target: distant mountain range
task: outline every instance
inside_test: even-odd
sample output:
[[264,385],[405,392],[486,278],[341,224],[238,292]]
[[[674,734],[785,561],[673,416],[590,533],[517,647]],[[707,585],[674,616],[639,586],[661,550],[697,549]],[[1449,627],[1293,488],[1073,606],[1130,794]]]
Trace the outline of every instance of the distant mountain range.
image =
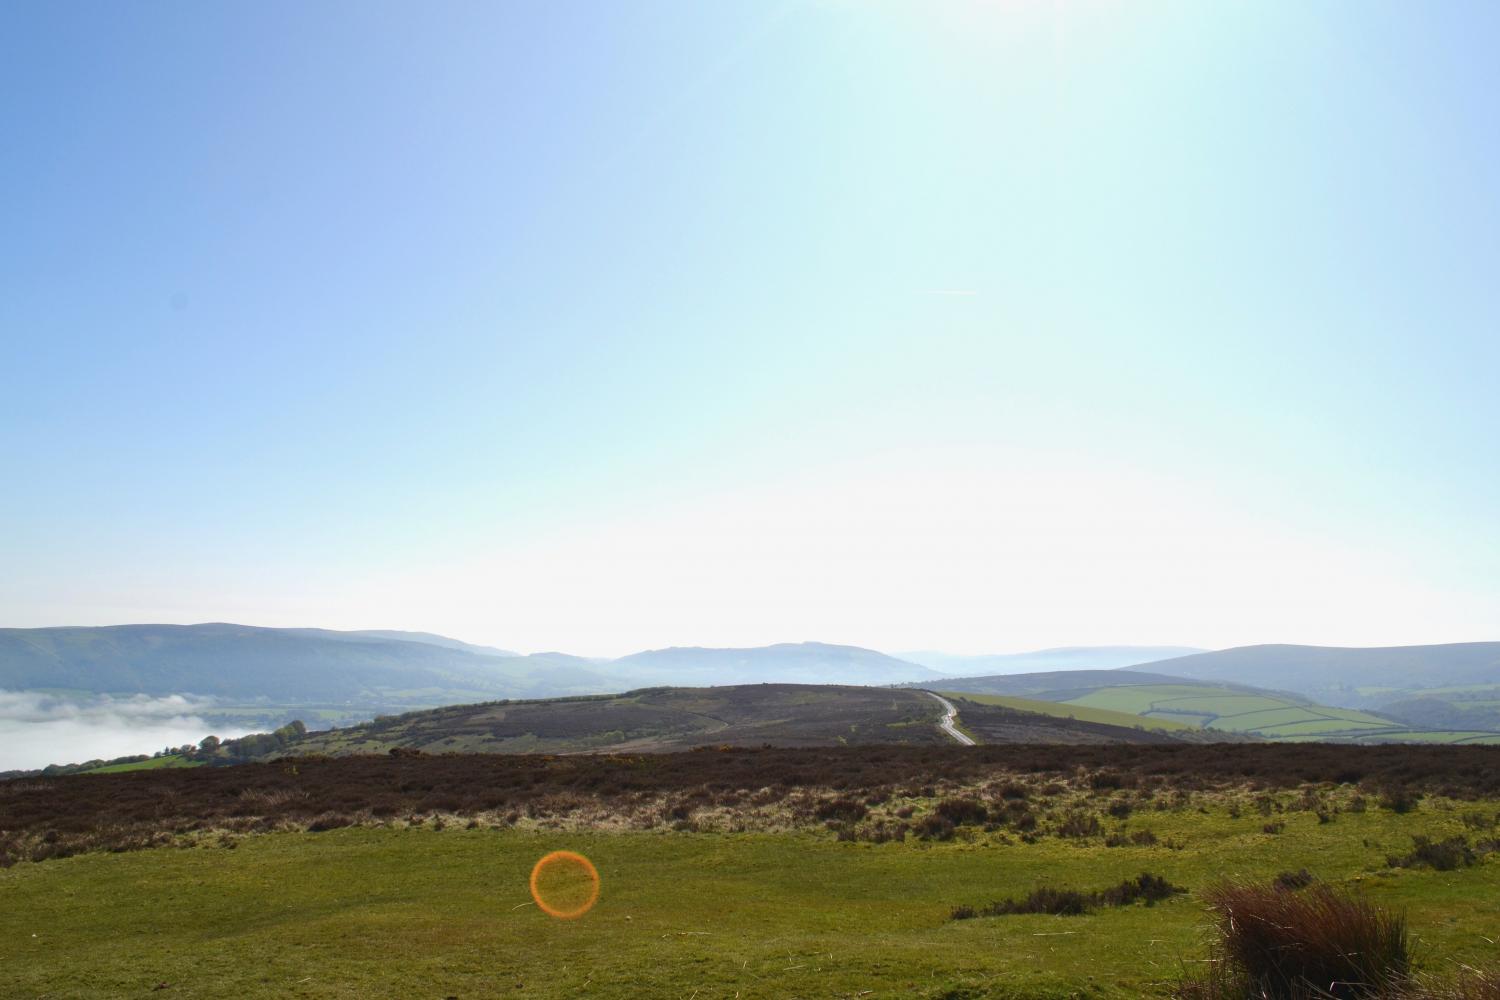
[[673,648],[643,652],[612,661],[588,659],[555,652],[521,655],[428,633],[267,628],[216,623],[196,625],[139,625],[0,630],[0,689],[123,695],[195,694],[232,702],[388,707],[417,707],[504,698],[535,698],[619,692],[640,687],[780,683],[881,685],[938,678],[930,669],[863,648],[815,643],[784,644],[748,649]]
[[897,654],[904,660],[955,675],[1002,674],[1064,670],[1121,668],[1204,652],[1201,648],[1181,646],[1096,646],[1092,647],[1060,647],[1031,652],[1007,654],[959,655],[935,651],[906,652]]
[[[1287,692],[1321,705],[1370,710],[1421,729],[1500,731],[1500,642],[1362,649],[1282,645],[1248,646],[1208,653],[1177,646],[1066,647],[1026,653],[968,657],[929,651],[895,656],[859,647],[808,642],[735,649],[680,647],[646,651],[607,661],[551,652],[525,655],[424,632],[269,628],[218,624],[0,629],[0,690],[46,691],[58,695],[196,695],[215,698],[221,706],[319,706],[309,719],[350,720],[382,712],[470,702],[616,693],[648,687],[695,687],[760,684],[899,685],[1069,701],[1066,692],[1084,687],[1175,683],[1182,679]],[[1121,666],[1150,678],[1119,676]]]
[[1229,681],[1292,691],[1315,698],[1384,697],[1392,693],[1472,685],[1500,684],[1500,642],[1469,643],[1369,648],[1326,647],[1299,645],[1253,645],[1141,663],[1140,667],[1197,679]]

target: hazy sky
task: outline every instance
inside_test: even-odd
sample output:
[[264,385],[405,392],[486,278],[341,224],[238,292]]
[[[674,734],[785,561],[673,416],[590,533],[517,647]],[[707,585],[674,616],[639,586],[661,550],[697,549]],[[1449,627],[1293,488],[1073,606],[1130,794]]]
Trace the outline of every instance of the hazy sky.
[[1299,642],[1361,644],[1500,639],[1500,67],[1500,4],[1478,3],[886,3],[55,3],[19,1],[0,11],[0,625],[166,621],[427,629],[514,648],[613,654],[651,646],[825,639],[890,649],[1013,650],[1061,644]]

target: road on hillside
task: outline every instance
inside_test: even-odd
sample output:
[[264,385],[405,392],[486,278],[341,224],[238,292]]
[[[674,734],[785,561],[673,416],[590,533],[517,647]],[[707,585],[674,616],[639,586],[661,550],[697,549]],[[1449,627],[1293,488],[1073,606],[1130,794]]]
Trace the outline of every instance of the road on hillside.
[[944,716],[940,722],[940,728],[955,739],[959,744],[972,746],[976,743],[972,738],[957,730],[955,723],[957,713],[957,709],[951,702],[934,692],[926,691],[924,692],[942,704],[946,710]]

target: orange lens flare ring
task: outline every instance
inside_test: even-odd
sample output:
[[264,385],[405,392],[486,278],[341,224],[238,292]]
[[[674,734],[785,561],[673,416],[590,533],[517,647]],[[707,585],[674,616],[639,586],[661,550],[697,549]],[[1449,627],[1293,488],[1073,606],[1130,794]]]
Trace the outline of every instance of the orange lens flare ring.
[[[570,851],[558,850],[549,853],[538,861],[531,872],[529,884],[532,897],[538,907],[548,915],[558,919],[567,920],[577,919],[587,913],[597,902],[600,890],[600,878],[594,865],[583,855]],[[539,883],[546,870],[560,867],[575,868],[587,878],[589,885],[588,897],[580,904],[570,909],[564,909],[550,903],[544,897]]]

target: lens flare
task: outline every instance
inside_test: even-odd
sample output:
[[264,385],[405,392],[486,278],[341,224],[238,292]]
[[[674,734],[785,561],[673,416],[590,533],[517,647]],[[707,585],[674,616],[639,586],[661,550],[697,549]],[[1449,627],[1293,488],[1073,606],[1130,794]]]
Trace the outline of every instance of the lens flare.
[[587,913],[596,904],[600,890],[600,878],[593,864],[582,854],[558,849],[547,854],[536,863],[530,875],[530,893],[540,910],[557,919],[568,920],[576,919]]

